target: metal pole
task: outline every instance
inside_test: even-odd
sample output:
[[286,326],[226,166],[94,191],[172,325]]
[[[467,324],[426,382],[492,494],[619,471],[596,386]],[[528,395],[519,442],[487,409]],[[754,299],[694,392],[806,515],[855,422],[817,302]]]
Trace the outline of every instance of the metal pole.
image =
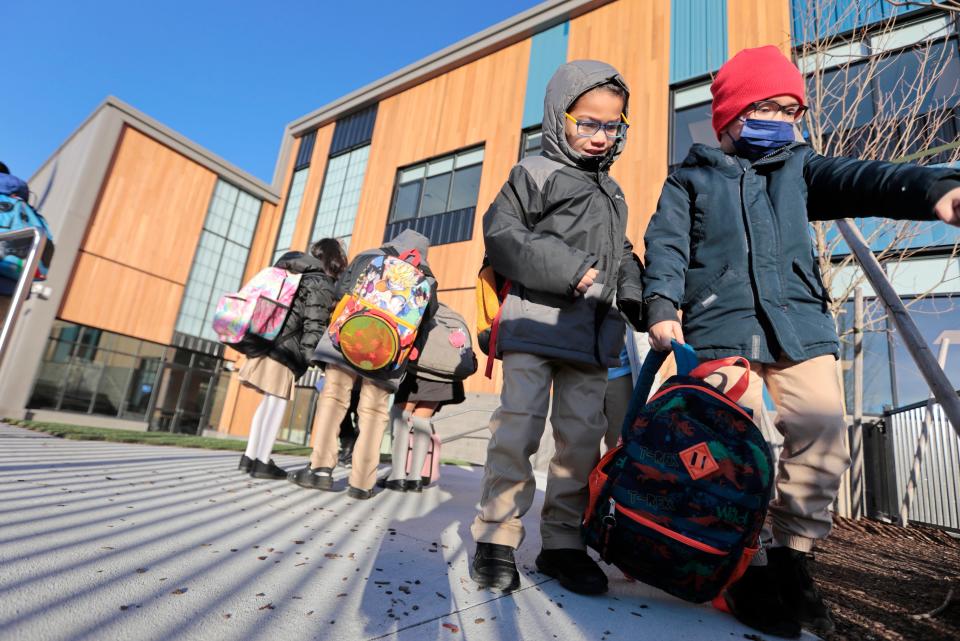
[[[926,449],[932,427],[935,399],[932,393],[929,397],[915,451],[911,472],[905,490],[903,502],[900,509],[900,525],[907,526],[909,519],[909,509],[919,481],[924,452]],[[945,366],[950,342],[949,338],[942,338],[938,358],[941,369]]]
[[863,335],[864,315],[863,292],[861,287],[855,287],[854,318],[853,407],[853,423],[850,436],[851,456],[851,472],[850,479],[851,511],[853,520],[863,517],[864,497],[863,487],[864,483],[863,436],[862,428],[864,380],[863,365]]
[[958,436],[960,436],[960,399],[941,367],[937,363],[930,350],[876,258],[870,250],[858,228],[848,219],[836,221],[838,228],[851,250],[856,256],[866,275],[886,307],[889,316],[893,321],[914,361]]
[[22,272],[13,296],[6,318],[2,320],[2,327],[0,327],[0,365],[1,367],[19,316],[19,312],[27,298],[47,240],[46,235],[37,228],[28,228],[9,232],[0,233],[0,242],[32,238],[31,248],[24,263]]

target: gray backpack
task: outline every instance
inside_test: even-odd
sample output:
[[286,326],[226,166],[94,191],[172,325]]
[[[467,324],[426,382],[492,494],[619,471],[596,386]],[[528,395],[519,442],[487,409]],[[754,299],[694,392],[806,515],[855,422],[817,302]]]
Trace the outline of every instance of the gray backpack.
[[443,303],[439,303],[438,309],[421,330],[426,332],[426,338],[421,351],[416,360],[409,363],[419,378],[444,382],[462,381],[477,371],[477,359],[474,353],[469,329],[463,317]]

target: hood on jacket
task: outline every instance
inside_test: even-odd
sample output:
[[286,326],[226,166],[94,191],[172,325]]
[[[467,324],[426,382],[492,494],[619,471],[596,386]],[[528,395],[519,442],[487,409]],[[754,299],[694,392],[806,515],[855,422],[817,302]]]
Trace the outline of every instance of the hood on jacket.
[[325,273],[321,262],[309,254],[297,251],[288,251],[277,260],[274,266],[294,273],[305,274],[303,273],[318,272]]
[[[592,60],[577,60],[565,64],[558,68],[550,80],[545,95],[542,128],[542,141],[543,155],[551,159],[569,166],[592,169],[596,168],[597,158],[575,152],[568,143],[565,134],[565,113],[581,95],[598,86],[611,82],[621,85],[627,94],[623,110],[624,115],[628,114],[629,91],[624,79],[610,64]],[[600,161],[600,167],[608,167],[620,156],[626,139],[620,138]]]
[[429,247],[429,238],[412,229],[408,229],[399,233],[393,238],[383,244],[393,248],[399,253],[411,250],[418,250],[422,259],[426,261]]

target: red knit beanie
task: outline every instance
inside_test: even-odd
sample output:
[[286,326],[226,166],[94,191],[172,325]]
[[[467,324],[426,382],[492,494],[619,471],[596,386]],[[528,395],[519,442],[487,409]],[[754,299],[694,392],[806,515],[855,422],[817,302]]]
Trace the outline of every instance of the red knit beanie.
[[805,90],[804,79],[798,68],[774,45],[741,50],[720,68],[711,86],[713,98],[712,111],[712,124],[719,140],[722,130],[753,102],[776,96],[788,95],[797,99],[801,104],[805,104]]

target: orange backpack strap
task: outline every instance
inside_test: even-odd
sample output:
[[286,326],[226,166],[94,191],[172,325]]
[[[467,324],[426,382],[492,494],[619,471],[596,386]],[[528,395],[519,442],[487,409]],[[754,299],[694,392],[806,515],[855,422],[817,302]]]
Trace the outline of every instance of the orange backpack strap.
[[485,371],[485,375],[488,379],[492,379],[493,364],[496,359],[497,349],[497,341],[502,313],[503,303],[509,293],[512,284],[510,280],[506,280],[498,295],[498,297],[501,303],[491,325],[490,337]]

